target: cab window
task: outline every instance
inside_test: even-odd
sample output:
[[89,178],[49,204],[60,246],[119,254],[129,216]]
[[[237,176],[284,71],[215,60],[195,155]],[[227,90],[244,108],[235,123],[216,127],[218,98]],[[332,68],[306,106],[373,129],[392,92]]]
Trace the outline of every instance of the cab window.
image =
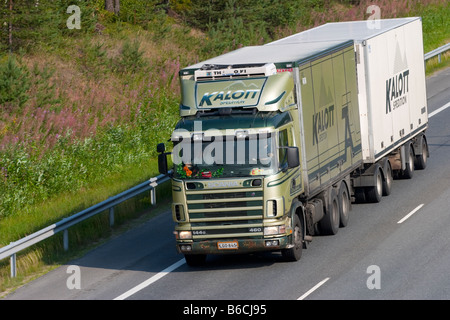
[[279,167],[282,169],[287,167],[287,149],[282,147],[289,147],[288,131],[289,130],[285,129],[281,131],[280,130],[278,137],[278,144],[279,150],[278,148]]

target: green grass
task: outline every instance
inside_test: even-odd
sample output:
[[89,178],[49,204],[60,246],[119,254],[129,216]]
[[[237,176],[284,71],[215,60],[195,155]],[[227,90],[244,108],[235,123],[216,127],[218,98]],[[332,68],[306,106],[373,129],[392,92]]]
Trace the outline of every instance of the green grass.
[[[443,2],[442,4],[431,6],[425,6],[421,9],[420,14],[422,16],[422,20],[424,37],[424,53],[429,52],[445,44],[450,42],[450,2]],[[439,63],[437,57],[430,59],[426,64],[426,74],[429,75],[441,69],[449,67],[450,63],[450,53],[447,52],[441,56],[441,63]]]
[[450,67],[450,52],[447,51],[447,52],[441,55],[441,61],[439,64],[438,57],[434,57],[434,58],[428,60],[426,64],[426,76],[431,75],[436,72],[443,69]]
[[448,1],[442,3],[438,5],[430,6],[424,6],[420,12],[416,12],[422,17],[423,30],[424,36],[424,52],[426,53],[431,51],[449,42],[450,40],[450,4]]
[[62,193],[46,202],[44,206],[40,203],[28,208],[28,214],[24,215],[13,215],[0,220],[0,229],[2,244],[5,245],[35,231],[58,221],[64,217],[69,216],[100,202],[105,200],[112,195],[118,194],[158,174],[155,166],[155,162],[151,159],[139,165],[135,165],[119,173],[107,176],[94,185],[77,190],[77,192],[68,192]]
[[[69,261],[96,247],[100,244],[145,221],[163,212],[167,212],[170,207],[171,183],[165,183],[156,189],[157,207],[152,207],[150,199],[150,193],[146,192],[116,206],[114,212],[114,226],[110,228],[109,210],[97,215],[69,229],[69,250],[64,252],[62,234],[61,232],[31,247],[20,252],[17,256],[17,278],[10,278],[10,271],[9,258],[0,262],[0,297],[17,287]],[[83,190],[75,194],[71,193],[62,196],[50,202],[44,207],[36,207],[32,214],[19,219],[5,219],[1,228],[10,229],[10,234],[20,233],[24,230],[20,226],[31,224],[41,223],[42,227],[46,227],[50,221],[55,219],[61,212],[65,212],[70,208],[76,212],[104,200],[111,194],[116,194],[141,182],[143,167],[130,168],[125,174],[108,177],[94,188]],[[150,165],[148,169],[152,169],[154,162],[150,161]]]

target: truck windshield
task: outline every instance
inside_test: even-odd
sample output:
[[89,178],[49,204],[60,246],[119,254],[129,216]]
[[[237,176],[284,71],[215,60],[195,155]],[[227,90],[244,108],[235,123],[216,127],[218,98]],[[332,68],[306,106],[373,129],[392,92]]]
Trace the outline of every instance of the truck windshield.
[[274,156],[274,142],[270,133],[237,136],[226,136],[204,137],[198,140],[193,139],[184,139],[179,142],[174,142],[174,147],[172,152],[174,165],[174,177],[185,179],[199,179],[229,177],[263,175],[268,175],[275,172],[276,164],[276,156]]

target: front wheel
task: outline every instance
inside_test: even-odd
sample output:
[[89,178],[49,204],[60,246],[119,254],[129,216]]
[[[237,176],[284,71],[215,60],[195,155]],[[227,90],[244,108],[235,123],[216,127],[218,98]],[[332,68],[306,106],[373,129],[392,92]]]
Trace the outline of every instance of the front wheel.
[[293,247],[291,248],[286,249],[282,250],[282,256],[288,261],[296,261],[300,260],[302,254],[303,246],[303,230],[302,225],[299,218],[297,214],[294,214],[293,223]]

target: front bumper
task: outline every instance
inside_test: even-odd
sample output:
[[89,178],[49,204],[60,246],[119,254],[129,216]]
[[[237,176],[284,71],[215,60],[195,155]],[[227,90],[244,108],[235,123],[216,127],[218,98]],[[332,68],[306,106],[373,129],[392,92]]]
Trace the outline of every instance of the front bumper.
[[[248,253],[266,251],[275,251],[287,248],[290,246],[290,235],[259,239],[229,239],[213,240],[191,241],[177,241],[177,252],[185,254],[229,254]],[[222,243],[233,244],[233,246],[227,246],[229,247],[220,249],[218,245]]]

